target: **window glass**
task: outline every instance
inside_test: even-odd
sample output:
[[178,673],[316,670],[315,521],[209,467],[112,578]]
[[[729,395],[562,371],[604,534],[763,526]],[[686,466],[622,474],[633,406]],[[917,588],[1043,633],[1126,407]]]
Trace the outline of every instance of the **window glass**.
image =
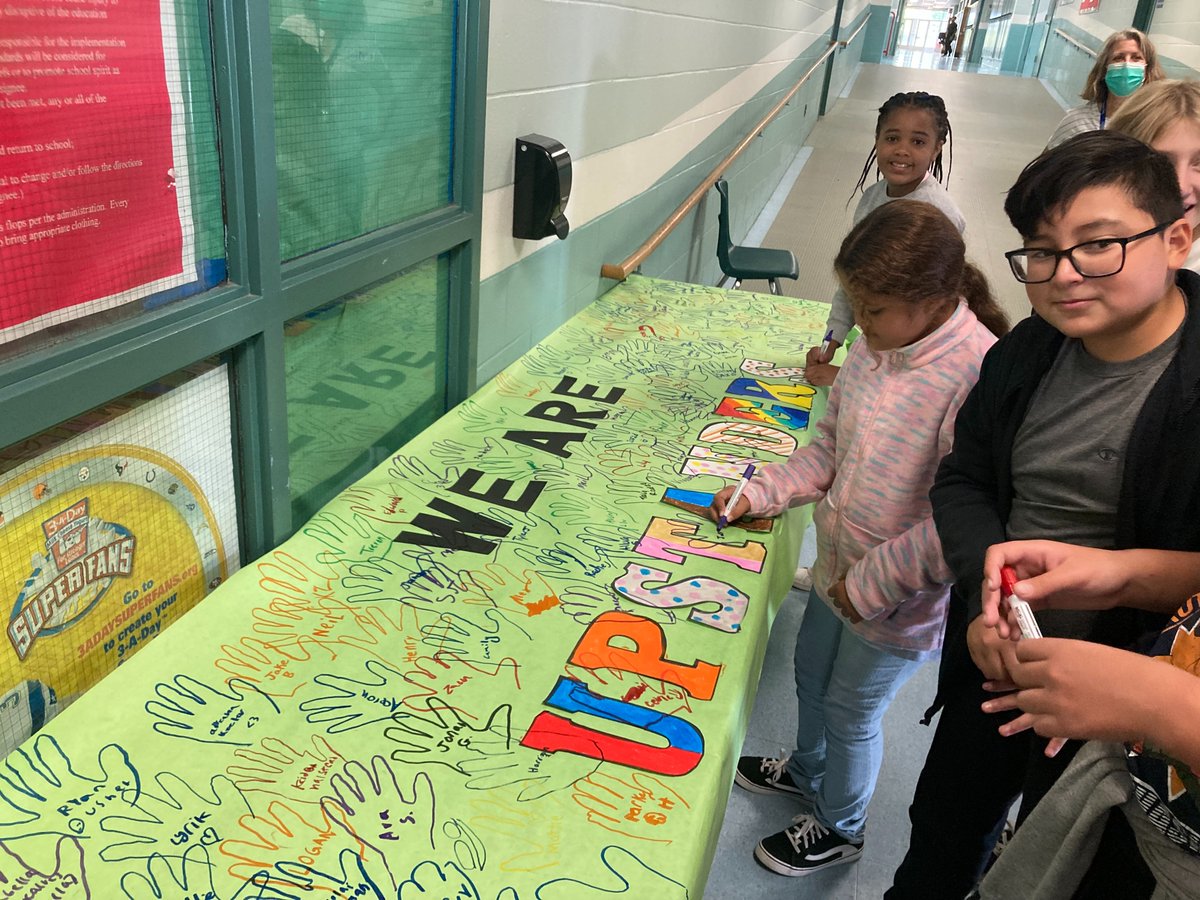
[[226,365],[209,359],[0,451],[0,592],[8,618],[0,648],[0,753],[9,751],[186,612],[238,568],[238,528],[231,425],[229,376]]
[[298,527],[341,490],[392,455],[405,442],[437,419],[446,409],[447,310],[449,289],[448,260],[443,256],[418,265],[396,277],[294,319],[284,326],[293,525]]
[[11,356],[76,335],[80,330],[190,296],[224,280],[226,271],[220,171],[215,122],[208,4],[167,2],[150,4],[105,0],[77,8],[44,2],[0,6],[0,280],[5,298],[0,305],[0,356]]
[[457,6],[455,0],[271,0],[276,145],[279,176],[279,208],[282,257],[286,260],[444,206],[452,201],[451,179],[455,41]]

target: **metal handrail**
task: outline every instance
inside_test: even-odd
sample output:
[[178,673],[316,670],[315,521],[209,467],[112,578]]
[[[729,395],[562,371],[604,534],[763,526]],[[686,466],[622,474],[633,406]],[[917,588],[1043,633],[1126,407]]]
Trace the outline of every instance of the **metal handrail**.
[[868,16],[854,31],[849,37],[844,40],[839,40],[838,44],[840,48],[846,48],[870,22],[870,17]]
[[1069,35],[1059,28],[1055,27],[1054,32],[1055,34],[1076,47],[1085,53],[1094,58],[1098,55],[1096,51],[1088,47]]
[[601,277],[623,281],[641,265],[645,260],[695,207],[730,165],[766,127],[790,101],[797,92],[839,46],[839,41],[831,40],[828,46],[790,90],[722,161],[718,164],[700,184],[646,241],[620,264],[604,263],[601,268]]

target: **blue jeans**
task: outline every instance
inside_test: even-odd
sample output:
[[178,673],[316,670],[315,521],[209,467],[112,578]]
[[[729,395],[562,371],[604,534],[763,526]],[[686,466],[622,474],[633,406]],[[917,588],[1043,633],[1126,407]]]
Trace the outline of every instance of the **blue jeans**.
[[786,767],[796,785],[813,797],[815,816],[821,824],[849,840],[862,841],[867,811],[882,763],[883,743],[881,724],[884,711],[906,680],[918,669],[922,662],[903,658],[859,638],[848,624],[812,591],[795,644],[795,674],[799,712],[797,746]]

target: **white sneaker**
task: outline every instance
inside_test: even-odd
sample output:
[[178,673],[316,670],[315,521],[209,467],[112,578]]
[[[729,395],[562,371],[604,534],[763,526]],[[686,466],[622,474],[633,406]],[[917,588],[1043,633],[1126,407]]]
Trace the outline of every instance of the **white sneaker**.
[[813,584],[811,567],[806,566],[800,566],[795,572],[792,584],[795,589],[804,592],[811,591]]

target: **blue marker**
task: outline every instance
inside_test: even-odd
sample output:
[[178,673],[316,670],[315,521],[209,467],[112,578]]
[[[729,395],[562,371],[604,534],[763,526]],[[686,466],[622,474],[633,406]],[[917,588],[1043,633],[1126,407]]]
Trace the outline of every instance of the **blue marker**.
[[[740,499],[750,479],[753,475],[755,471],[755,464],[749,464],[738,483],[725,508],[727,512],[732,509]],[[728,524],[727,516],[723,513],[718,518],[718,530],[722,531]]]

